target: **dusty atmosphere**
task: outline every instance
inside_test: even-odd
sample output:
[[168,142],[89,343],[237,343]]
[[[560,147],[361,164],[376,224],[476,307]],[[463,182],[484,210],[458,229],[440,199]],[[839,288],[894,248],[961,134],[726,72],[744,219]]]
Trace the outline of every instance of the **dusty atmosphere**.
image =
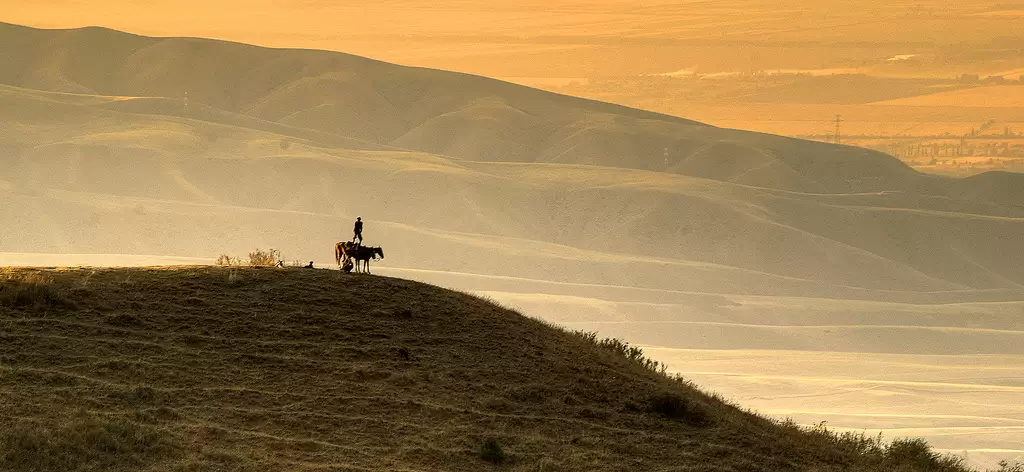
[[885,437],[919,437],[981,469],[1024,458],[1024,257],[1018,248],[1024,222],[1024,65],[1023,6],[1004,2],[825,2],[729,2],[701,3],[586,1],[566,5],[521,1],[484,8],[461,2],[384,2],[347,6],[324,2],[256,2],[247,6],[202,2],[0,2],[0,113],[0,266],[117,266],[211,264],[221,254],[244,257],[256,248],[279,248],[285,260],[334,267],[333,244],[352,235],[352,220],[364,218],[366,243],[385,247],[387,258],[372,263],[373,273],[470,291],[558,325],[627,340],[698,386],[765,415]]

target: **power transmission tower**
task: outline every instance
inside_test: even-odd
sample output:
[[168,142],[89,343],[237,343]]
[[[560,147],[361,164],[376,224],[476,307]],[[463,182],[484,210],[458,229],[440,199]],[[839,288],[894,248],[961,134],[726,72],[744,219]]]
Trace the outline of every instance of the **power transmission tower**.
[[836,115],[835,124],[836,128],[835,133],[835,142],[836,144],[840,144],[841,142],[840,125],[842,121],[841,117],[842,116],[838,114]]

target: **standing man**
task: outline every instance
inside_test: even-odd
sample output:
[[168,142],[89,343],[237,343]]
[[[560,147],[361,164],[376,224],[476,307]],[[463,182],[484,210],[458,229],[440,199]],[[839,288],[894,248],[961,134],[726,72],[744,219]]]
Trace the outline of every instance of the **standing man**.
[[363,222],[361,221],[361,217],[357,217],[357,219],[354,224],[354,236],[352,240],[354,243],[358,238],[358,244],[362,244],[363,239],[362,232],[363,226]]

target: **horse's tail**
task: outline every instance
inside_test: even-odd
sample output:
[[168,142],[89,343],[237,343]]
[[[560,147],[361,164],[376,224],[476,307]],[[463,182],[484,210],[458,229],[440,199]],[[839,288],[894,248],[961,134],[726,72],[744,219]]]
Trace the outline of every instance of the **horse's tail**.
[[340,242],[336,244],[335,248],[335,252],[336,264],[340,266],[341,265],[341,261],[342,253],[341,243]]

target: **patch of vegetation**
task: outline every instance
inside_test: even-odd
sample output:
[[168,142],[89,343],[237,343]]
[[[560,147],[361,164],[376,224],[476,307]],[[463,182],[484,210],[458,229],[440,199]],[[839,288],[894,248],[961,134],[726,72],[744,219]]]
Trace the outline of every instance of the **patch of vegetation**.
[[[897,438],[887,445],[883,440],[881,435],[870,437],[862,433],[850,432],[840,432],[829,430],[823,422],[808,428],[801,427],[790,420],[785,420],[780,426],[798,434],[801,442],[821,442],[832,455],[833,462],[858,464],[857,470],[914,471],[943,472],[965,472],[971,470],[963,465],[964,459],[958,456],[935,453],[923,438]],[[1024,471],[997,471],[995,472],[1024,472]]]
[[642,349],[616,338],[609,338],[599,339],[596,332],[589,332],[577,330],[570,333],[590,343],[607,350],[632,362],[648,370],[668,377],[672,377],[667,373],[667,365],[658,361],[646,357]]
[[884,456],[885,465],[896,469],[909,467],[913,470],[946,471],[952,472],[963,469],[963,458],[956,456],[939,454],[931,450],[930,445],[923,438],[897,438],[889,444],[885,451]]
[[165,461],[177,455],[179,448],[166,435],[151,427],[123,419],[79,418],[60,425],[19,424],[0,430],[0,470],[16,472],[65,471],[71,472],[86,471],[137,470],[144,466]]
[[65,296],[47,277],[37,274],[29,274],[19,278],[10,278],[0,281],[0,306],[41,310],[60,308],[73,308],[75,305],[72,300]]
[[[284,266],[284,261],[283,256],[280,250],[275,249],[263,250],[258,248],[249,254],[247,266],[256,267],[267,267]],[[225,254],[221,254],[214,263],[219,266],[226,266],[233,267],[246,265],[243,259]],[[296,267],[304,266],[301,262],[296,260],[291,263],[291,266]]]
[[257,248],[254,252],[249,253],[249,265],[253,267],[272,267],[277,265],[282,259],[281,251],[274,249],[269,249],[267,252]]
[[242,262],[240,258],[227,255],[228,254],[221,254],[216,261],[216,265],[221,266],[241,266]]
[[665,392],[654,395],[648,399],[647,406],[647,411],[656,414],[675,420],[682,421],[693,426],[703,427],[712,424],[713,418],[704,406],[689,399],[677,393],[671,392]]
[[479,457],[483,460],[498,465],[505,463],[508,459],[507,455],[498,441],[493,438],[488,438],[481,446],[479,450]]
[[998,463],[999,468],[992,472],[1024,472],[1024,464],[1018,463],[1011,464],[1004,460]]

